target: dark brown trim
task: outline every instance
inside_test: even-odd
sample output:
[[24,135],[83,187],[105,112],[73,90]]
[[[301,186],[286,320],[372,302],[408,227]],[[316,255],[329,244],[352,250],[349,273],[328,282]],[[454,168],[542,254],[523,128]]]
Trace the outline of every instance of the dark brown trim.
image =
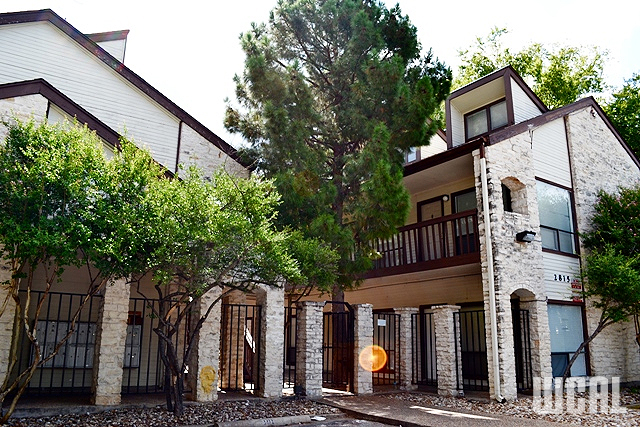
[[428,199],[417,202],[417,219],[418,223],[423,221],[421,213],[421,207],[424,205],[439,201],[440,201],[441,213],[441,217],[444,216],[444,202],[443,197],[446,195],[442,195],[438,196]]
[[569,301],[550,299],[548,299],[547,302],[548,306],[549,304],[562,305],[566,305],[581,306],[584,308],[585,305],[584,302]]
[[[54,104],[70,116],[75,118],[81,123],[86,124],[88,128],[92,130],[114,150],[120,150],[120,135],[112,129],[47,82],[43,79],[36,79],[27,81],[12,83],[0,84],[0,99],[26,96],[40,94],[48,100],[46,116],[48,120],[49,116],[50,105]],[[165,171],[165,177],[171,178],[175,175],[165,167],[161,165]]]
[[[27,81],[3,84],[0,85],[0,99],[19,97],[38,94],[43,96],[50,102],[60,108],[71,117],[75,117],[80,123],[86,123],[88,127],[94,131],[113,148],[120,147],[120,135],[112,129],[43,79],[36,79]],[[48,104],[46,116],[49,117],[49,110],[50,106]]]
[[413,162],[410,164],[404,166],[404,177],[426,170],[430,168],[469,154],[476,149],[480,148],[482,141],[480,138],[467,143],[428,157],[419,161]]
[[454,257],[420,262],[401,266],[375,269],[370,270],[363,275],[363,279],[391,276],[403,274],[443,268],[479,263],[480,261],[480,251],[468,254],[460,255]]
[[528,120],[492,133],[489,136],[489,144],[495,144],[523,133],[528,130],[529,124],[535,128],[568,115],[579,110],[591,107],[600,115],[605,124],[620,143],[636,165],[640,170],[640,161],[626,143],[617,131],[601,108],[593,97],[587,97],[566,106],[545,113]]
[[[569,193],[571,210],[572,215],[574,246],[577,254],[572,254],[564,252],[548,249],[543,248],[543,252],[555,253],[556,254],[563,255],[580,258],[580,251],[578,227],[577,218],[577,213],[575,203],[574,194],[574,190],[546,179],[535,176],[535,180],[556,187],[563,189]],[[573,184],[573,178],[572,181]]]
[[547,179],[536,176],[535,175],[534,179],[541,182],[566,190],[573,193],[573,189],[557,183]]
[[[445,102],[445,109],[447,128],[447,144],[450,149],[453,145],[451,127],[451,101],[490,82],[500,78],[504,78],[505,92],[505,96],[512,95],[511,78],[521,88],[540,110],[543,113],[549,112],[548,108],[532,90],[528,86],[517,72],[511,66],[507,66],[461,88],[451,93]],[[513,98],[507,100],[508,107],[513,103]],[[515,123],[515,115],[513,119],[511,123]]]
[[[580,258],[580,255],[578,254],[573,254],[565,252],[554,250],[552,249],[542,248],[542,251],[558,255],[570,257],[575,258]],[[578,233],[574,233],[575,236]]]
[[117,31],[113,31],[96,33],[86,34],[84,35],[91,40],[96,43],[110,41],[122,40],[126,40],[129,32],[129,30],[121,30]]
[[176,157],[175,172],[177,175],[178,171],[180,162],[180,158],[181,140],[183,123],[181,120],[179,123],[178,134],[177,148]]
[[238,151],[202,124],[180,107],[127,67],[117,59],[50,9],[0,14],[0,25],[26,23],[42,21],[48,21],[59,29],[107,65],[165,109],[192,128],[203,137],[216,146],[236,161],[245,167],[251,169],[251,165],[247,164],[239,155]]

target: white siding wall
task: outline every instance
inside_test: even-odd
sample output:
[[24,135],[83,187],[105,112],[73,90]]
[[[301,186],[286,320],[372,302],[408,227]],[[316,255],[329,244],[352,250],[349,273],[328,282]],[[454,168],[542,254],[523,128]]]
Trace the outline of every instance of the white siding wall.
[[543,178],[558,184],[572,188],[570,166],[564,121],[561,118],[534,129],[533,130],[533,146],[535,173],[537,177]]
[[[67,113],[54,104],[50,104],[48,114],[47,121],[50,123],[61,123],[65,121],[65,120],[70,123],[74,123],[74,117],[70,117]],[[113,158],[114,152],[110,145],[104,140],[98,136],[102,140],[103,144],[103,149],[106,156],[109,159]]]
[[139,145],[149,147],[157,161],[170,169],[175,165],[178,135],[178,120],[140,91],[122,78],[114,71],[48,22],[32,23],[0,26],[0,83],[14,82],[39,78],[43,78],[93,114],[114,130],[124,133]]
[[429,145],[420,147],[420,159],[424,159],[433,155],[443,152],[447,150],[447,145],[446,140],[443,139],[437,134],[430,138]]
[[511,84],[514,113],[515,124],[523,122],[541,114],[541,112],[531,99],[519,85],[511,78]]
[[451,130],[447,129],[447,132],[452,132],[452,143],[453,147],[461,145],[465,143],[464,122],[464,116],[457,110],[452,105],[450,110],[451,122]]
[[547,252],[543,252],[544,276],[545,287],[548,299],[567,301],[571,301],[573,297],[580,295],[580,289],[572,289],[572,281],[580,277],[580,265],[579,258],[570,257]]

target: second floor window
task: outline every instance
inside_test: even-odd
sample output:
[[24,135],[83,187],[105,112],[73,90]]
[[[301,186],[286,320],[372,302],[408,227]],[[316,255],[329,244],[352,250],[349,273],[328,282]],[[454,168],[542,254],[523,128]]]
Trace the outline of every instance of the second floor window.
[[542,245],[544,249],[572,254],[576,253],[574,226],[572,210],[572,198],[569,190],[541,181],[537,181],[536,186],[538,197],[539,212],[541,231]]
[[489,133],[489,131],[494,130],[507,125],[508,123],[506,100],[503,100],[496,103],[488,105],[480,109],[465,115],[465,135],[467,141],[482,135]]

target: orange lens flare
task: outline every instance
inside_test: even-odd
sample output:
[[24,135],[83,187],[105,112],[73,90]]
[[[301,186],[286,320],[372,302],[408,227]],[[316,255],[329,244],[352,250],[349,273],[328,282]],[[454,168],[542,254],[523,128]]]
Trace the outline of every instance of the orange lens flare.
[[386,351],[381,347],[376,345],[372,345],[364,348],[361,352],[359,356],[359,362],[361,367],[366,370],[372,372],[376,372],[382,369],[386,365],[388,358]]

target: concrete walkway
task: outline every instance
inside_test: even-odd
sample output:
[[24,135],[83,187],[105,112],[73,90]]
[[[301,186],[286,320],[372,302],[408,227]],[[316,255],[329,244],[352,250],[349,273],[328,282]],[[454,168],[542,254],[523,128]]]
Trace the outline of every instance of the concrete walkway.
[[343,396],[325,397],[319,401],[339,408],[350,416],[396,426],[409,427],[457,427],[461,426],[470,427],[506,426],[521,427],[559,427],[558,423],[522,418],[431,406],[417,406],[415,402],[392,399],[378,395],[369,396]]

